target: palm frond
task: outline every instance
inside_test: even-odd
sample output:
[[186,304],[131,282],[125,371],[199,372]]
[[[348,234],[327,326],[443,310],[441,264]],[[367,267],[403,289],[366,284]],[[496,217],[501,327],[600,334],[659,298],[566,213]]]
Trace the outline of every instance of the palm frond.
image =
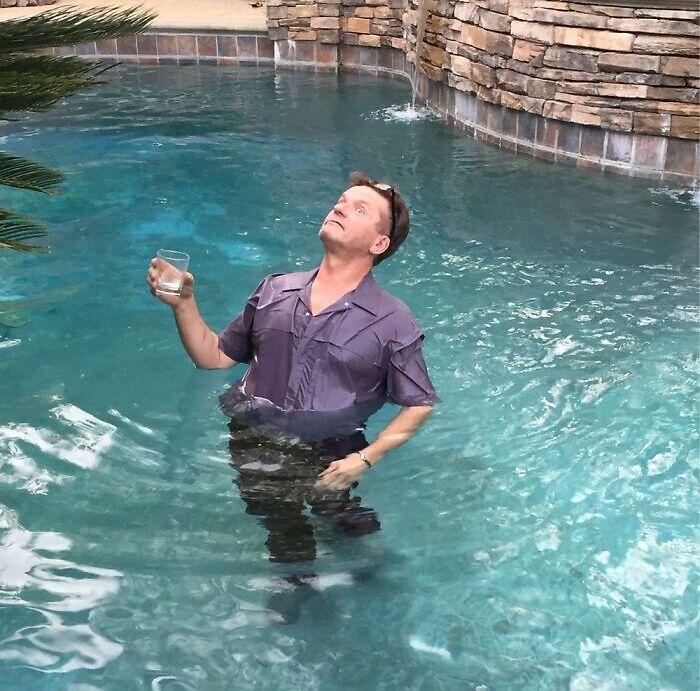
[[4,54],[0,52],[0,71],[5,71],[26,74],[30,77],[35,74],[50,76],[63,76],[67,74],[88,74],[93,70],[96,62],[76,56],[54,56],[41,54],[23,53]]
[[137,34],[146,29],[157,14],[136,7],[127,9],[106,7],[83,10],[72,7],[60,7],[26,18],[0,22],[0,53],[27,52],[45,48],[78,44],[103,39]]
[[45,228],[39,224],[28,218],[0,208],[0,249],[10,249],[29,252],[42,252],[47,251],[43,247],[27,243],[26,241],[46,236],[48,234]]
[[[15,111],[40,111],[48,109],[62,99],[73,94],[79,90],[89,88],[100,83],[89,75],[77,73],[60,76],[36,74],[29,78],[20,72],[0,71],[0,113]],[[101,63],[93,64],[93,67],[99,67]]]
[[0,113],[25,110],[36,111],[46,110],[62,99],[81,89],[95,84],[93,72],[111,64],[100,60],[86,60],[71,56],[58,57],[42,55],[4,55],[0,53]]
[[0,185],[4,185],[51,194],[57,194],[53,189],[66,178],[60,172],[27,159],[0,152]]

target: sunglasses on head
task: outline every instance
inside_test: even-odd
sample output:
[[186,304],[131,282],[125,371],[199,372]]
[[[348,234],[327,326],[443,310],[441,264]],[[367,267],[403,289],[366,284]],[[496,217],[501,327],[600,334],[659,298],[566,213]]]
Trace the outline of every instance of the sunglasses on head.
[[385,183],[380,183],[376,182],[371,184],[373,187],[383,192],[390,192],[391,196],[390,198],[391,208],[391,227],[389,236],[391,240],[393,238],[395,223],[395,192],[394,188],[390,185]]

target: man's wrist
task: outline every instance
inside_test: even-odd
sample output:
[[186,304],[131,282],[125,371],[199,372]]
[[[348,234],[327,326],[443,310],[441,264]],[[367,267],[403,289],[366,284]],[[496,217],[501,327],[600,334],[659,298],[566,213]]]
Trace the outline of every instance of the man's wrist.
[[176,303],[171,306],[174,314],[185,314],[190,311],[194,303],[193,296],[191,295],[186,298],[180,298]]
[[356,452],[360,457],[360,458],[367,467],[367,468],[371,468],[373,464],[370,459],[367,455],[364,450],[360,450]]

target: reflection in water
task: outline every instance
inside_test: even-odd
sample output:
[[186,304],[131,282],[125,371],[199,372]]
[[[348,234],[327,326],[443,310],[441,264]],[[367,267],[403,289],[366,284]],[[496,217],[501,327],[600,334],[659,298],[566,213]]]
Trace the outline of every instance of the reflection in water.
[[[94,469],[112,444],[116,427],[71,404],[61,404],[50,410],[52,417],[61,424],[60,430],[52,431],[21,423],[11,423],[0,428],[0,483],[17,484],[30,493],[45,494],[50,483],[62,483],[66,476],[39,466],[31,455],[39,452],[83,469]],[[24,449],[34,449],[26,454]]]
[[100,669],[122,653],[122,645],[106,638],[92,628],[89,622],[90,614],[118,592],[121,574],[116,570],[97,568],[42,554],[65,552],[71,548],[71,540],[56,532],[31,533],[20,525],[15,514],[5,506],[0,505],[0,608],[3,618],[2,630],[4,637],[0,642],[0,660],[54,672],[67,672],[78,669]]

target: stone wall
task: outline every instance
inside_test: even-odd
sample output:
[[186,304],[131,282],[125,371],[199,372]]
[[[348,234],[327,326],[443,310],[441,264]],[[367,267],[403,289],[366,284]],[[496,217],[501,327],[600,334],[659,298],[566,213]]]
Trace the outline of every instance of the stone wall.
[[[421,52],[420,72],[433,81],[442,82],[491,103],[557,120],[601,127],[607,130],[692,139],[699,139],[700,40],[700,11],[643,9],[609,5],[595,5],[546,0],[426,0],[429,9]],[[389,46],[405,51],[409,61],[415,64],[418,0],[267,0],[268,28],[272,40],[305,41],[371,47]]]
[[404,30],[405,0],[320,0],[316,2],[308,0],[267,0],[268,32],[273,40],[315,41],[325,44],[340,44],[373,47],[387,46],[404,49]]
[[271,40],[317,41],[321,43],[335,45],[339,43],[341,23],[341,7],[340,0],[323,0],[319,2],[293,2],[289,0],[268,0],[266,4],[268,32]]
[[475,137],[517,153],[625,174],[697,185],[700,171],[699,40],[700,12],[696,9],[660,9],[631,7],[629,0],[621,0],[621,5],[557,0],[420,0],[427,14],[419,68],[415,70],[418,0],[267,0],[269,33],[275,44],[275,65],[382,72],[411,79],[423,100]]
[[[601,127],[607,130],[698,139],[700,70],[698,37],[700,16],[699,11],[644,9],[543,0],[426,0],[431,3],[422,50],[420,70],[431,80],[445,82],[459,91],[471,93],[486,102],[563,121]],[[409,35],[408,59],[415,64],[416,7],[414,3],[403,18]]]

